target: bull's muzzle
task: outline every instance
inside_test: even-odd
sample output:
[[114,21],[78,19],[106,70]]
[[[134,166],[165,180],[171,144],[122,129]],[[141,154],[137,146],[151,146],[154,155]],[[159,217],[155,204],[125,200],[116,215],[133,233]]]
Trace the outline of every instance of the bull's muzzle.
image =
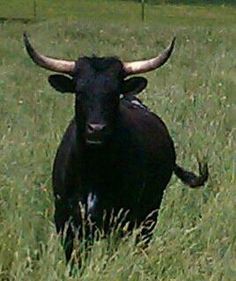
[[88,144],[99,145],[103,144],[106,131],[106,124],[89,123],[87,124],[86,133],[86,143]]

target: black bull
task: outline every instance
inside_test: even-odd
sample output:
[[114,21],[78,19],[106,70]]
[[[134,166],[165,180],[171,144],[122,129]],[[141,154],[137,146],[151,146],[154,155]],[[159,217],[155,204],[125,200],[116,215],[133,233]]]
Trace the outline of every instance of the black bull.
[[[56,155],[53,168],[53,188],[55,199],[55,220],[57,232],[65,235],[65,249],[67,261],[71,258],[73,247],[73,241],[76,234],[79,239],[92,240],[97,230],[107,234],[119,224],[121,230],[124,225],[128,225],[128,230],[142,226],[139,238],[149,240],[157,220],[157,213],[161,203],[164,191],[170,179],[173,172],[186,184],[192,187],[202,186],[207,179],[208,175],[207,165],[199,165],[199,176],[185,170],[176,164],[176,156],[173,142],[163,121],[148,109],[134,96],[146,88],[147,80],[142,77],[136,77],[129,79],[125,79],[128,75],[146,72],[158,68],[167,61],[174,47],[174,39],[168,48],[158,57],[150,60],[125,63],[116,58],[81,58],[75,62],[52,59],[38,53],[34,50],[25,33],[24,41],[28,53],[35,63],[44,68],[69,75],[50,75],[49,80],[50,84],[57,90],[61,92],[70,92],[75,94],[75,116],[70,123],[64,135]],[[113,219],[119,214],[120,220]]]

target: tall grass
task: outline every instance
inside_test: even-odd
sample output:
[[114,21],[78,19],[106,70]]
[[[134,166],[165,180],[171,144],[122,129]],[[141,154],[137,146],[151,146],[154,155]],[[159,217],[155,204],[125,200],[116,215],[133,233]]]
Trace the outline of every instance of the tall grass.
[[[13,20],[0,23],[0,162],[0,280],[56,280],[141,280],[234,281],[236,276],[235,221],[235,135],[235,98],[236,70],[235,65],[236,25],[235,21],[236,11],[232,8],[214,6],[208,7],[166,6],[146,7],[146,23],[140,24],[140,6],[134,3],[95,1],[48,1],[42,0],[38,6],[38,19],[27,24]],[[120,247],[110,256],[106,251],[106,241],[102,240],[95,243],[91,256],[83,272],[70,276],[64,260],[64,255],[53,224],[53,201],[51,189],[51,166],[55,152],[66,126],[73,115],[73,95],[59,95],[47,84],[47,77],[49,73],[35,66],[26,55],[22,41],[22,33],[26,29],[31,35],[31,40],[37,49],[48,55],[72,59],[85,55],[117,55],[126,60],[147,58],[155,55],[168,44],[173,35],[177,36],[176,50],[168,64],[159,70],[145,75],[149,81],[149,87],[139,97],[165,121],[175,142],[179,163],[189,169],[196,170],[196,157],[207,157],[210,168],[210,179],[204,189],[190,190],[174,177],[166,191],[154,237],[149,249],[145,252],[140,251],[133,246],[133,237],[121,243]],[[31,17],[32,11],[29,1],[25,0],[25,5],[20,1],[0,2],[0,16],[10,18]]]

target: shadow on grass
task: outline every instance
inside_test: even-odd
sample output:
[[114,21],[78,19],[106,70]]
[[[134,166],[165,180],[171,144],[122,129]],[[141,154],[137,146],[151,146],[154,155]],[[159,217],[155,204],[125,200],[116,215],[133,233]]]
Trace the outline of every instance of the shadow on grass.
[[0,24],[3,23],[7,22],[8,23],[12,23],[10,22],[17,23],[24,23],[22,24],[32,23],[36,21],[36,20],[31,18],[11,17],[0,17]]

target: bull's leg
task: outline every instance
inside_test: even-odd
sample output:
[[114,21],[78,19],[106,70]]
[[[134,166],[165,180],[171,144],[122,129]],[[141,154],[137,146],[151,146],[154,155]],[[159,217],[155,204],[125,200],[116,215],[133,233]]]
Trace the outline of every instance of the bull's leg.
[[[60,202],[56,202],[55,215],[54,215],[57,232],[61,236],[62,240],[62,244],[64,249],[67,263],[70,262],[71,266],[78,265],[80,268],[82,264],[82,251],[85,260],[88,257],[90,250],[95,238],[95,234],[96,230],[95,223],[90,220],[85,212],[83,208],[80,203],[74,204],[70,202],[71,205]],[[72,253],[75,246],[75,254],[72,258]],[[70,208],[66,207],[70,205]]]
[[55,212],[54,217],[56,228],[57,233],[61,236],[61,241],[65,252],[66,260],[67,264],[70,260],[73,249],[73,244],[74,236],[70,215],[70,213],[67,206],[61,202],[57,201],[55,204]]
[[69,224],[67,229],[65,237],[63,237],[64,239],[63,244],[64,252],[65,250],[66,262],[68,263],[71,259],[72,254],[73,250],[73,244],[75,243],[73,243],[75,235],[74,234],[71,224]]

